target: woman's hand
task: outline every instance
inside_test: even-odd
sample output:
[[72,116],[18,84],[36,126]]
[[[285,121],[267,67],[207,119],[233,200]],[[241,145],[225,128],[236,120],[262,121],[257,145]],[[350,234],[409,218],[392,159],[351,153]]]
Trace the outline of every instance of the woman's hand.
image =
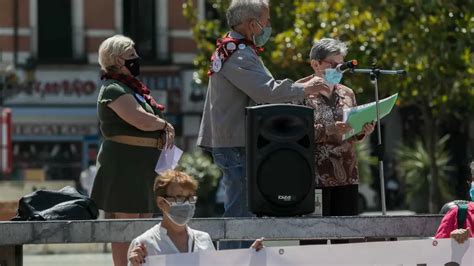
[[339,121],[336,121],[335,124],[330,125],[326,127],[326,134],[329,135],[342,135],[351,131],[353,129],[347,123]]
[[366,123],[363,127],[361,134],[364,134],[366,136],[370,135],[374,130],[375,126],[375,123],[373,122],[371,123]]
[[252,244],[250,248],[252,248],[256,250],[257,252],[263,248],[264,248],[264,247],[263,243],[264,239],[263,237],[260,238],[255,240],[253,244]]
[[466,229],[458,229],[454,230],[450,233],[450,237],[460,244],[464,243],[468,238],[469,238],[471,229],[469,227]]
[[143,263],[145,263],[145,258],[147,255],[147,251],[145,245],[141,243],[140,243],[137,245],[129,252],[128,257],[129,262],[133,265],[131,266],[138,266]]
[[373,132],[375,127],[375,123],[373,122],[371,123],[366,123],[363,127],[361,132],[355,136],[355,139],[358,141],[362,141],[365,137],[369,135]]
[[174,144],[175,132],[174,127],[169,123],[165,121],[165,125],[164,130],[163,128],[164,134],[162,135],[164,138],[164,140],[163,140],[166,145],[166,146],[162,148],[167,149],[168,149],[172,148]]

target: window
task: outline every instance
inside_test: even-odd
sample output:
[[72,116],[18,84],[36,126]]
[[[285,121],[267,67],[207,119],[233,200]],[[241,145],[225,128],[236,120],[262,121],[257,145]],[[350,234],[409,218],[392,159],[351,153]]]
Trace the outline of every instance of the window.
[[72,36],[72,26],[71,1],[65,0],[38,0],[38,58],[40,62],[58,63],[71,61],[73,57]]
[[135,48],[142,59],[142,62],[154,61],[156,57],[156,53],[155,8],[155,0],[123,0],[123,15],[124,35],[133,39],[135,43]]

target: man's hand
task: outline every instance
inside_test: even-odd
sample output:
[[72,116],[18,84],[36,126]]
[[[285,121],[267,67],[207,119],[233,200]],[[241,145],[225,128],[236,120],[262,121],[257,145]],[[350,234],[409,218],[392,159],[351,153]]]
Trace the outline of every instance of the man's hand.
[[460,244],[464,243],[469,237],[471,233],[471,229],[469,227],[466,229],[458,229],[454,230],[450,233],[450,237],[452,238]]
[[147,252],[146,248],[144,244],[140,243],[133,248],[128,255],[128,259],[133,266],[138,266],[143,263],[145,263],[145,257],[147,256]]
[[295,83],[305,83],[312,79],[314,75],[310,75],[308,76],[307,76],[296,81]]
[[329,97],[331,90],[329,86],[325,83],[324,79],[320,77],[315,76],[303,83],[304,85],[304,90],[305,96],[309,98],[313,98],[318,95],[321,94],[327,96],[325,97]]
[[335,124],[330,125],[326,127],[326,134],[329,135],[342,135],[349,132],[349,131],[353,129],[346,123],[340,121],[336,121]]
[[253,244],[252,244],[250,248],[252,248],[256,250],[257,252],[263,248],[264,248],[264,247],[263,243],[264,239],[263,237],[260,238],[255,240]]

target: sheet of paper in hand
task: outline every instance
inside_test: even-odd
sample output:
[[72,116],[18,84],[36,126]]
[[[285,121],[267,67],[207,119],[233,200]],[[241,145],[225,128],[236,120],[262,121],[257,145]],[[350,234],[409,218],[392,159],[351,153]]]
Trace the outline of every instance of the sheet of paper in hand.
[[[343,141],[361,132],[363,128],[363,126],[367,123],[375,122],[377,117],[376,112],[376,105],[375,101],[370,103],[366,104],[347,109],[344,110],[343,118],[343,122],[347,123],[351,126],[352,130],[350,132],[343,135]],[[398,97],[398,93],[379,101],[380,114],[380,118],[384,117],[390,113]]]
[[174,169],[177,165],[183,153],[184,152],[175,145],[173,145],[173,147],[169,149],[163,149],[155,167],[155,172],[159,174],[160,174],[167,170]]

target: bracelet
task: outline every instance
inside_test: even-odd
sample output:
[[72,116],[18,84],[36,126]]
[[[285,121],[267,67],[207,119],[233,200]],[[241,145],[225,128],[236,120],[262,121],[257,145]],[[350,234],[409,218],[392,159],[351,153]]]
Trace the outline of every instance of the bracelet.
[[169,122],[165,121],[165,124],[163,128],[162,129],[162,130],[166,130],[167,127],[168,129],[168,123]]

